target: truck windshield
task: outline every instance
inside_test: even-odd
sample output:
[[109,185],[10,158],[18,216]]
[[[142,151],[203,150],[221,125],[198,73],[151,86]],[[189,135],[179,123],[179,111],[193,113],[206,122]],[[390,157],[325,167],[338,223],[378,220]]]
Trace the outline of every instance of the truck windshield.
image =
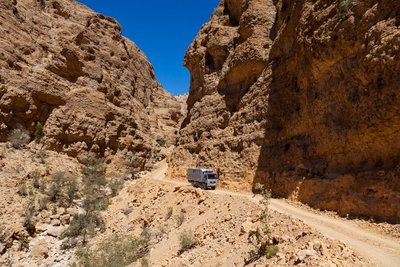
[[208,179],[217,179],[216,174],[208,174]]

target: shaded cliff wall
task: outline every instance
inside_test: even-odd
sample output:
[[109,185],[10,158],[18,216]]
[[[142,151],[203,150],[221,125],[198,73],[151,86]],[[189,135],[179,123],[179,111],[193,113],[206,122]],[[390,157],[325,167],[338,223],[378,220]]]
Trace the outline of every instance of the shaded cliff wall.
[[[248,188],[258,182],[266,183],[276,195],[294,198],[318,208],[335,210],[344,215],[371,216],[390,221],[399,221],[400,187],[399,174],[400,146],[400,63],[398,50],[400,46],[400,4],[387,1],[348,1],[349,5],[343,8],[338,1],[284,1],[223,1],[213,15],[209,23],[204,26],[187,52],[185,63],[193,75],[188,102],[188,115],[182,127],[178,146],[173,157],[183,167],[196,164],[219,168],[221,173],[221,185],[233,188]],[[183,169],[177,166],[172,173],[178,176],[183,174]],[[256,6],[254,12],[250,6]]]

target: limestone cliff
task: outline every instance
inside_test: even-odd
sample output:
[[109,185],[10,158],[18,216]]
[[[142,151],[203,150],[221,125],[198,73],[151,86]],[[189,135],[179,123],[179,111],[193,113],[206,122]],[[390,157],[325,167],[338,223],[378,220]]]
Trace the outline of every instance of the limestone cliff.
[[50,1],[40,0],[10,0],[0,2],[0,141],[6,141],[11,130],[22,124],[32,134],[38,121],[45,125],[45,133],[48,140],[48,148],[64,152],[73,156],[81,156],[88,152],[100,156],[109,157],[123,151],[135,151],[145,163],[157,156],[160,146],[156,143],[156,139],[163,139],[170,144],[175,142],[178,121],[180,120],[180,106],[176,99],[162,88],[156,80],[153,68],[143,53],[132,42],[121,35],[121,26],[112,18],[97,14],[86,7],[74,1],[62,0]]
[[178,146],[170,161],[175,167],[174,175],[183,175],[183,168],[194,164],[211,166],[221,170],[221,183],[225,186],[238,188],[249,188],[257,182],[267,183],[276,195],[294,198],[319,208],[335,210],[344,215],[371,216],[390,221],[399,221],[400,187],[400,99],[399,95],[400,79],[400,60],[398,51],[400,46],[400,4],[392,1],[311,1],[277,0],[273,1],[245,0],[224,0],[219,6],[208,23],[203,27],[186,54],[185,63],[191,73],[192,80],[188,102],[188,115],[182,127]]

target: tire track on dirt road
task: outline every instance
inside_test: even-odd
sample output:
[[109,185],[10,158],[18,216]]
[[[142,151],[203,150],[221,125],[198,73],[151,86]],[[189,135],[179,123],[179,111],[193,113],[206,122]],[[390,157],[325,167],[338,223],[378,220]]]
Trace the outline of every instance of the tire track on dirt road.
[[[302,221],[312,228],[331,238],[339,240],[345,243],[351,247],[362,256],[370,261],[377,266],[388,267],[400,267],[400,240],[391,239],[387,237],[356,226],[349,222],[326,216],[321,215],[297,206],[294,206],[284,200],[276,199],[271,199],[269,208],[278,212],[289,215]],[[178,185],[191,185],[187,182],[167,179],[166,174],[169,166],[165,160],[158,163],[153,171],[147,174],[145,177],[155,180],[166,182]],[[210,193],[243,197],[254,202],[259,203],[260,197],[249,193],[235,192],[217,189],[219,190],[209,191]]]

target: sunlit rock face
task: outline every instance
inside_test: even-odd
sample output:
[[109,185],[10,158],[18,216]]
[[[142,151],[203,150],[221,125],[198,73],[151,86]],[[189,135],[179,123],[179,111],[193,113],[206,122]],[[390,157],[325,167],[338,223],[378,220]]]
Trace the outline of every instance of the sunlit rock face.
[[156,140],[164,139],[168,144],[174,143],[177,135],[178,123],[181,118],[180,106],[173,96],[166,92],[157,82],[153,68],[145,56],[135,44],[121,35],[121,27],[114,19],[95,13],[83,5],[73,1],[61,0],[49,1],[19,0],[17,1],[1,1],[0,6],[0,94],[0,140],[5,141],[12,130],[22,125],[32,134],[38,121],[44,124],[48,147],[75,156],[81,156],[89,154],[108,158],[120,152],[134,151],[145,165],[159,156],[160,147]]
[[351,214],[359,216],[372,216],[391,221],[399,221],[400,185],[399,181],[400,141],[400,63],[398,50],[400,46],[400,33],[399,24],[400,4],[392,1],[358,1],[343,8],[337,1],[279,0],[274,1],[240,0],[221,1],[208,23],[204,25],[188,50],[185,59],[185,64],[191,73],[191,85],[188,101],[188,114],[182,126],[177,147],[169,162],[174,168],[171,173],[182,178],[186,167],[193,165],[209,166],[220,170],[222,186],[240,189],[249,189],[257,182],[267,184],[276,195],[295,198],[318,208],[337,210],[342,214]]

